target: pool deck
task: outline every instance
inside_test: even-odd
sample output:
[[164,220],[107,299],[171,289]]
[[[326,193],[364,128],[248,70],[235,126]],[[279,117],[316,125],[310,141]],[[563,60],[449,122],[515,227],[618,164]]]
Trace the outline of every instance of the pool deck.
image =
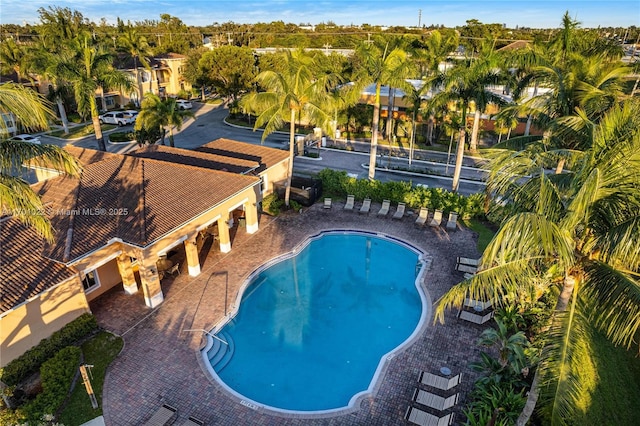
[[184,331],[192,329],[210,329],[222,320],[236,302],[238,291],[250,273],[267,261],[288,252],[307,237],[328,229],[343,229],[373,231],[402,239],[423,250],[433,261],[423,277],[422,285],[431,300],[436,301],[448,288],[462,279],[462,273],[454,270],[456,256],[478,257],[474,233],[463,227],[452,233],[427,227],[418,230],[413,224],[416,216],[406,216],[401,220],[392,220],[393,207],[385,219],[376,216],[378,206],[373,205],[368,217],[342,210],[343,202],[334,200],[333,209],[325,210],[319,203],[299,213],[288,213],[275,218],[263,215],[260,220],[260,230],[251,236],[242,229],[234,233],[231,253],[224,254],[213,248],[202,264],[202,272],[197,278],[184,274],[163,281],[165,300],[158,308],[151,310],[144,305],[141,294],[127,296],[119,289],[114,289],[92,303],[91,308],[101,326],[124,337],[124,349],[109,368],[105,382],[102,401],[106,425],[140,425],[165,403],[178,408],[178,417],[175,424],[180,425],[190,416],[203,420],[208,425],[387,425],[405,424],[403,417],[410,402],[421,370],[437,373],[444,366],[450,368],[453,374],[463,372],[463,382],[455,389],[462,394],[456,410],[456,423],[463,420],[461,409],[477,375],[467,367],[469,362],[479,359],[480,350],[475,343],[481,332],[488,325],[481,326],[456,319],[456,312],[448,312],[444,324],[433,324],[432,313],[415,342],[389,361],[374,394],[362,399],[353,412],[320,418],[299,418],[289,415],[283,416],[246,406],[223,390],[203,368],[199,350],[203,345],[202,333]]

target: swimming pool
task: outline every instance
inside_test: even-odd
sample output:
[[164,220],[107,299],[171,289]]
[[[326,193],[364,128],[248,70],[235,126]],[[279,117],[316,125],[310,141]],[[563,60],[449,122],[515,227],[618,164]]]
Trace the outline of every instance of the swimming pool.
[[215,330],[216,338],[210,338],[203,354],[213,376],[228,390],[250,407],[302,413],[330,412],[351,407],[360,395],[371,392],[383,366],[393,353],[413,339],[418,327],[426,317],[426,298],[417,284],[422,264],[420,251],[405,243],[372,233],[328,232],[310,239],[290,255],[271,262],[253,273],[244,291],[236,315],[223,326]]

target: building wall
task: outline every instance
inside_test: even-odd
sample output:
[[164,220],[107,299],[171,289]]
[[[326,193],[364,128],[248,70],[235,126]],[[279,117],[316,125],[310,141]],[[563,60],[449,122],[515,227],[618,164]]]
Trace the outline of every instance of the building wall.
[[260,202],[262,198],[274,192],[274,183],[282,182],[287,179],[288,165],[288,159],[272,166],[264,172],[260,174],[263,179],[266,177],[267,183],[267,187],[265,191],[263,191],[262,196],[257,198]]
[[80,280],[77,276],[41,294],[30,301],[17,307],[0,317],[0,367],[4,366],[12,360],[18,357],[32,347],[84,313],[89,312],[89,307]]
[[87,300],[90,302],[115,286],[122,283],[122,279],[119,272],[116,258],[108,262],[104,265],[97,268],[97,274],[100,285],[94,290],[86,294]]

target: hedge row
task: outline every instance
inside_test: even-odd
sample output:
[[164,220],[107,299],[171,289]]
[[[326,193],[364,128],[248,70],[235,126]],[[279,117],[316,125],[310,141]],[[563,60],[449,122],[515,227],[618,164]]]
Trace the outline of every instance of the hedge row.
[[62,349],[50,359],[43,363],[40,369],[41,379],[43,391],[33,400],[24,405],[21,409],[23,416],[32,421],[38,421],[43,415],[50,414],[55,414],[64,402],[70,391],[74,377],[81,360],[82,352],[80,348],[75,346],[69,346]]
[[63,348],[73,344],[97,329],[97,323],[95,318],[92,314],[85,313],[56,332],[51,337],[44,339],[36,346],[30,349],[21,356],[12,361],[0,370],[0,379],[9,386],[13,386],[18,384],[29,375],[36,372],[42,364]]
[[404,202],[409,207],[415,209],[426,207],[432,210],[441,209],[446,214],[452,211],[466,218],[483,216],[484,194],[474,194],[470,196],[465,196],[454,193],[441,188],[430,188],[414,186],[409,182],[381,182],[376,180],[358,179],[349,177],[345,171],[337,171],[329,169],[324,169],[319,174],[323,185],[323,189],[326,193],[339,196],[354,195],[356,200],[361,200],[369,198],[377,202],[381,202],[386,199],[393,203]]

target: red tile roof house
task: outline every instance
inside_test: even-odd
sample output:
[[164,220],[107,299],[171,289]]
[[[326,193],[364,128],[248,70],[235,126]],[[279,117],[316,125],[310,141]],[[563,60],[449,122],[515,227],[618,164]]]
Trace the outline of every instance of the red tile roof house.
[[124,155],[67,147],[78,158],[84,169],[79,178],[56,176],[33,185],[33,189],[40,195],[56,232],[56,242],[47,245],[39,236],[12,217],[0,217],[0,368],[83,313],[90,311],[89,302],[117,285],[126,293],[133,294],[142,291],[146,305],[152,309],[163,302],[162,279],[167,253],[177,251],[185,258],[189,275],[195,276],[200,273],[199,252],[203,239],[216,235],[221,252],[231,251],[230,226],[234,226],[234,217],[243,217],[246,233],[258,232],[258,206],[263,196],[273,191],[273,184],[285,180],[288,166],[288,152],[219,138],[195,151],[152,145]]

